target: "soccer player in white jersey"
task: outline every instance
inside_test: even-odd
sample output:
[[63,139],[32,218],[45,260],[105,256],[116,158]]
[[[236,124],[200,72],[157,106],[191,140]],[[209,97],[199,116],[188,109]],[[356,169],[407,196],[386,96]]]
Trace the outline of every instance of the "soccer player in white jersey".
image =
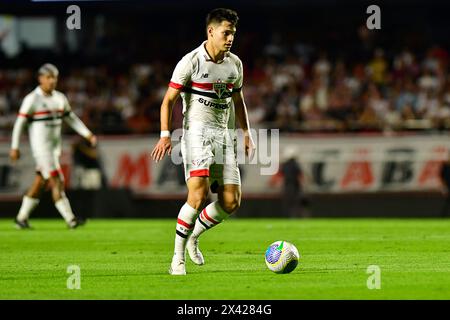
[[[204,264],[204,258],[198,247],[198,239],[201,234],[224,220],[239,208],[241,199],[241,183],[236,154],[236,142],[234,134],[234,123],[229,124],[235,115],[245,135],[245,154],[251,157],[255,148],[250,132],[250,127],[242,91],[243,77],[242,61],[230,51],[236,31],[238,16],[233,10],[219,8],[213,10],[208,14],[206,24],[207,40],[180,60],[176,67],[161,106],[161,137],[152,152],[152,158],[158,163],[166,154],[170,155],[172,148],[170,136],[170,123],[173,105],[181,94],[183,105],[183,132],[181,147],[188,190],[188,198],[178,214],[176,229],[174,255],[168,272],[173,275],[185,275],[185,250],[187,250],[192,261],[198,265]],[[210,189],[218,194],[218,201],[212,202],[201,211]],[[235,114],[229,114],[235,110]]]
[[21,229],[31,228],[28,221],[31,213],[39,203],[40,196],[47,184],[51,187],[52,196],[55,206],[64,219],[69,228],[76,228],[85,221],[74,216],[69,201],[64,192],[64,180],[59,161],[61,150],[61,132],[62,120],[69,124],[77,133],[89,140],[92,145],[96,145],[97,138],[92,133],[72,111],[67,99],[63,93],[55,90],[59,73],[57,68],[51,64],[44,64],[38,71],[39,86],[25,97],[21,106],[13,129],[10,159],[15,163],[20,157],[19,145],[22,131],[27,125],[32,154],[36,164],[36,174],[34,182],[23,198],[21,207],[15,221],[16,226]]

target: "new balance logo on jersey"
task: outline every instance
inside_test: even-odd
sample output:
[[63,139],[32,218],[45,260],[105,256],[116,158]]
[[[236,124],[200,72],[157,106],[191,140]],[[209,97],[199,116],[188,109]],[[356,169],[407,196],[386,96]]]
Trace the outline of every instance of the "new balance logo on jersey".
[[208,73],[204,73],[204,75],[203,73],[201,77],[204,78],[208,78],[209,74],[208,76]]

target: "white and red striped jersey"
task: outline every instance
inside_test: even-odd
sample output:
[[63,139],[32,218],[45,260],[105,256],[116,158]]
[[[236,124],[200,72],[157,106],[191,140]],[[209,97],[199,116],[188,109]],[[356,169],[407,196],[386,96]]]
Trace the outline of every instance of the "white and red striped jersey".
[[29,138],[32,151],[34,156],[48,154],[60,150],[61,146],[61,128],[63,119],[78,133],[84,137],[87,137],[92,133],[71,110],[70,105],[65,95],[58,91],[54,90],[50,95],[46,95],[39,86],[25,97],[20,108],[13,130],[11,149],[19,149],[20,140],[20,136],[24,127],[28,124]]
[[230,53],[226,53],[224,59],[217,63],[212,61],[205,48],[206,41],[197,48],[183,57],[178,63],[173,73],[169,86],[181,90],[181,96],[183,100],[183,113],[184,117],[183,124],[185,129],[191,124],[198,123],[204,126],[223,128],[231,127],[229,120],[234,121],[234,115],[230,118],[230,110],[234,112],[232,97],[232,92],[240,92],[243,82],[243,69],[241,60],[234,54]]

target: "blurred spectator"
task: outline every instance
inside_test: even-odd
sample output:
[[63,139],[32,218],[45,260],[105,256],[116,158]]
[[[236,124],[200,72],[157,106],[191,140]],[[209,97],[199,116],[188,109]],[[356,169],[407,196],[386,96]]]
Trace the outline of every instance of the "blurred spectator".
[[384,56],[384,52],[381,48],[377,48],[374,53],[374,57],[369,63],[368,68],[368,72],[372,81],[376,84],[379,85],[384,85],[386,82],[386,77],[388,66]]
[[418,80],[418,84],[421,91],[424,92],[428,92],[433,91],[433,92],[437,91],[440,87],[440,82],[438,78],[432,69],[426,68],[425,69],[423,73]]
[[124,120],[120,111],[115,108],[111,103],[108,103],[105,109],[101,111],[100,116],[100,122],[101,126],[100,128],[100,132],[106,134],[123,134],[127,132],[125,125]]
[[398,96],[395,100],[395,106],[398,111],[401,112],[404,106],[407,105],[413,106],[414,109],[418,108],[417,107],[417,91],[414,84],[410,78],[407,78],[404,83]]
[[329,77],[331,72],[331,65],[327,58],[326,52],[322,52],[319,57],[319,58],[314,65],[313,70],[314,68],[314,76],[318,77],[321,81],[327,85],[329,81]]
[[259,124],[264,120],[265,116],[265,108],[263,100],[261,96],[257,94],[253,98],[246,100],[248,101],[247,106],[248,116],[250,123],[257,126]]
[[374,111],[378,119],[382,119],[387,112],[389,108],[389,102],[385,99],[382,96],[379,90],[374,84],[370,84],[369,86],[368,93],[368,99],[367,103],[370,108]]
[[302,185],[301,187],[302,172],[301,168],[296,158],[295,150],[288,148],[284,152],[283,156],[284,160],[281,166],[281,173],[283,177],[282,200],[282,204],[283,210],[288,216],[292,218],[304,216],[305,214],[302,209]]
[[402,119],[400,113],[394,108],[393,104],[388,104],[386,112],[382,115],[382,119],[384,123],[384,130],[387,131],[391,131],[396,130],[400,127]]
[[376,130],[380,128],[380,124],[381,122],[376,113],[374,109],[368,105],[364,107],[364,108],[357,120],[359,130],[369,131],[373,131]]
[[127,119],[126,123],[131,133],[140,134],[142,134],[150,132],[152,124],[147,114],[146,113],[145,105],[141,105],[136,111],[136,112]]
[[401,111],[401,118],[403,121],[414,120],[416,119],[416,115],[415,114],[414,109],[411,104],[407,104],[405,105],[404,105]]
[[71,177],[74,188],[88,189],[92,189],[96,190],[107,187],[107,183],[106,176],[104,172],[98,152],[97,147],[92,147],[89,142],[85,139],[77,137],[72,146],[73,153],[73,173]]
[[341,83],[334,87],[330,93],[329,102],[327,111],[327,115],[334,119],[340,121],[344,126],[352,109],[351,94],[350,90],[346,87],[344,83]]

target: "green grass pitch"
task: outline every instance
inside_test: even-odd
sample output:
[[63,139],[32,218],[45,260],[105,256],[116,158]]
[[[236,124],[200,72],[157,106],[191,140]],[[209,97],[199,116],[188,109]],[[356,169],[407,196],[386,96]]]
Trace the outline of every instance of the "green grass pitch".
[[[75,230],[68,230],[62,220],[31,219],[34,231],[15,230],[10,219],[0,219],[0,299],[254,299],[258,300],[289,299],[450,299],[450,219],[436,219],[245,219],[237,217],[229,220],[204,234],[199,242],[207,263],[203,266],[197,266],[187,259],[187,276],[170,276],[167,272],[173,249],[175,219],[163,220],[90,220],[85,227]],[[301,255],[300,264],[291,274],[279,275],[269,271],[264,264],[264,253],[269,244],[277,240],[286,240],[295,244]],[[378,265],[381,271],[381,288],[368,290],[368,265]],[[69,290],[66,282],[72,274],[66,272],[69,265],[79,265],[81,289]]]

